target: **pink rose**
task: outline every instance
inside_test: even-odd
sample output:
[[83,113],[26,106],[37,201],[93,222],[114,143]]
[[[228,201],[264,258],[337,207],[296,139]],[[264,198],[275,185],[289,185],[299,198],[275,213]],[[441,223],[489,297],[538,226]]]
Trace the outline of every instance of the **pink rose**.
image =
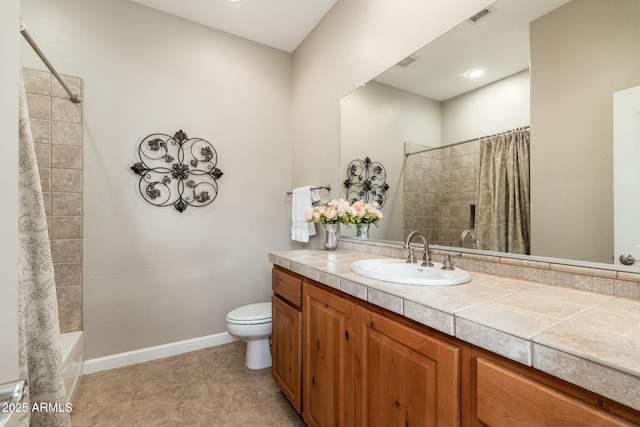
[[315,220],[319,220],[320,218],[320,213],[318,211],[314,211],[312,215],[314,219]]
[[334,219],[337,215],[337,210],[334,208],[330,208],[325,211],[324,216],[329,220],[330,220]]

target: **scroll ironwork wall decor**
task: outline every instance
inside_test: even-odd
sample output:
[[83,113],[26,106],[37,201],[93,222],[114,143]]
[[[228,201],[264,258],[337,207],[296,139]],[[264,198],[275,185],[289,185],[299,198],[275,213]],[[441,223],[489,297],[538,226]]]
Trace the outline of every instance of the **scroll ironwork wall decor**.
[[202,138],[188,138],[183,131],[179,130],[173,137],[167,134],[159,133],[152,134],[144,138],[139,145],[138,154],[141,161],[134,164],[131,168],[136,174],[140,175],[139,186],[140,193],[147,202],[155,206],[168,206],[173,205],[179,212],[183,212],[188,206],[199,207],[209,205],[216,198],[218,191],[217,180],[224,174],[217,166],[217,154],[212,144]]
[[347,168],[347,178],[344,182],[344,185],[347,189],[347,197],[351,202],[362,199],[366,202],[376,202],[380,208],[385,204],[386,198],[386,193],[390,186],[386,182],[386,171],[383,165],[378,162],[372,162],[368,156],[364,160],[356,159],[350,162]]

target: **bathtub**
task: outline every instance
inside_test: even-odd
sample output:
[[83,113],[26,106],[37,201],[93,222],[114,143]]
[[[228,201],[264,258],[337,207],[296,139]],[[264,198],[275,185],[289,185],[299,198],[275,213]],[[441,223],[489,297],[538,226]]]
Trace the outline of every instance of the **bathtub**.
[[84,361],[83,356],[83,331],[74,331],[60,334],[60,343],[62,354],[62,369],[65,385],[67,402],[71,402],[77,388],[84,373],[83,368]]

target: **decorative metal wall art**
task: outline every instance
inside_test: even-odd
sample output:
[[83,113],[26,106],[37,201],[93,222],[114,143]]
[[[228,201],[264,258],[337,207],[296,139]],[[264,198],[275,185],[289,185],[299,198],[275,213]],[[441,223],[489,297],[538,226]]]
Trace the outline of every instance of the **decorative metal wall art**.
[[138,154],[141,161],[134,164],[131,168],[136,174],[140,175],[139,186],[140,193],[147,202],[155,206],[168,206],[173,205],[179,212],[183,212],[188,206],[201,207],[212,203],[218,192],[217,180],[224,174],[217,166],[217,154],[212,144],[201,138],[190,138],[180,129],[173,137],[167,134],[159,133],[152,134],[144,138],[139,145]]
[[386,182],[386,171],[383,165],[378,162],[372,162],[368,156],[364,160],[356,159],[350,162],[347,169],[347,178],[344,182],[344,185],[347,189],[347,197],[351,202],[362,199],[366,202],[376,202],[380,208],[385,204],[386,198],[386,193],[389,188]]

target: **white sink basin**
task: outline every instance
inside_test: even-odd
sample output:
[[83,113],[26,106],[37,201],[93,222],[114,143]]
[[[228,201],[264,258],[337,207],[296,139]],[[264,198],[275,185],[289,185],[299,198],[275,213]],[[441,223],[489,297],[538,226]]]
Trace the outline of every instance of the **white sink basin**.
[[421,267],[421,260],[414,264],[406,263],[406,260],[388,259],[368,259],[353,262],[350,267],[353,272],[371,278],[385,281],[408,284],[430,286],[436,286],[457,285],[465,283],[471,280],[469,273],[458,268],[451,270],[441,270],[442,263],[434,263],[434,267]]

